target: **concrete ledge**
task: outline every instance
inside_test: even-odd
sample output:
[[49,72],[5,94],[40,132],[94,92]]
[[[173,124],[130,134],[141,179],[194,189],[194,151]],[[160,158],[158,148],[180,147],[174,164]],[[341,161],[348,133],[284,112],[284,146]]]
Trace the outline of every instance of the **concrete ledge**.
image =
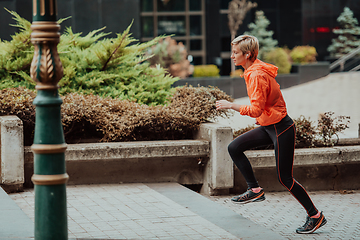
[[24,176],[24,163],[23,130],[23,124],[21,120],[16,116],[0,116],[0,122],[1,156],[0,173],[1,171],[0,179],[0,183],[3,188],[8,192],[15,192],[23,190]]
[[[319,166],[333,164],[340,164],[353,163],[360,162],[360,146],[343,146],[341,147],[315,148],[297,149],[295,151],[294,166],[310,166],[314,165]],[[257,151],[247,151],[246,154],[254,168],[260,168],[275,167],[276,165],[275,159],[274,150],[259,150]]]
[[[149,158],[178,157],[178,158],[185,157],[207,157],[209,153],[209,142],[204,140],[180,140],[176,141],[149,141],[127,142],[103,143],[75,144],[69,144],[65,153],[65,161],[78,161],[103,160],[137,159]],[[33,156],[30,147],[25,147],[25,154],[26,162],[33,162]]]
[[[182,184],[203,184],[203,168],[199,164],[200,159],[204,162],[208,161],[209,149],[209,142],[204,140],[181,140],[177,141],[164,141],[132,142],[77,144],[69,144],[65,156],[67,171],[70,177],[68,184],[122,183],[147,182],[178,182]],[[30,147],[25,147],[25,171],[26,187],[32,187],[31,178],[33,172],[33,154]]]
[[227,148],[233,138],[232,129],[229,127],[223,126],[219,124],[213,123],[205,123],[207,124],[202,124],[198,132],[196,133],[195,138],[204,139],[208,140],[210,143],[209,155],[210,159],[206,164],[205,168],[204,181],[201,191],[204,194],[210,195],[225,194],[229,192],[229,189],[233,187],[233,163],[228,152]]
[[[358,173],[360,170],[360,146],[335,146],[337,147],[322,148],[300,149],[295,149],[295,157],[293,171],[295,179],[303,185],[306,189],[311,191],[326,190],[339,190],[360,189],[360,181],[358,181]],[[251,162],[256,178],[261,186],[268,191],[287,191],[278,181],[275,158],[273,150],[257,150],[255,151],[248,151],[245,153]],[[234,187],[231,191],[236,193],[245,191],[247,187],[243,177],[238,169],[234,167]]]

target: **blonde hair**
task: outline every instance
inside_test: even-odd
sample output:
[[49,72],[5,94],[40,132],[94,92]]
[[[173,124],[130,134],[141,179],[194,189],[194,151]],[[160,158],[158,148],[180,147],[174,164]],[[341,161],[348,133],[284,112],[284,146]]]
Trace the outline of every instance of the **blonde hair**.
[[247,35],[241,35],[237,37],[231,42],[232,47],[238,45],[240,50],[244,55],[246,52],[250,52],[250,55],[249,60],[254,61],[255,61],[258,55],[259,49],[259,42],[257,38],[253,36]]

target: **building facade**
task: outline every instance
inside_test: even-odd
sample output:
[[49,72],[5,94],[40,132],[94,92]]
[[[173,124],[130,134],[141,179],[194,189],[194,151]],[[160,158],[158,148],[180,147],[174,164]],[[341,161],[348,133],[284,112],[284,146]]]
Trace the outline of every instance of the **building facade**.
[[[62,29],[71,26],[74,32],[80,32],[84,33],[106,26],[105,32],[113,32],[110,36],[114,37],[116,33],[120,33],[133,22],[131,30],[133,37],[142,41],[147,41],[158,35],[172,35],[175,40],[183,42],[192,58],[194,65],[205,64],[215,64],[219,66],[222,75],[228,75],[230,71],[230,31],[228,25],[228,5],[231,0],[60,0],[58,4],[58,17],[63,18],[71,16],[71,18],[62,23]],[[263,10],[265,15],[270,22],[268,29],[274,31],[273,39],[278,40],[280,48],[286,46],[290,49],[299,45],[311,45],[317,49],[319,61],[326,60],[328,55],[327,48],[331,43],[331,39],[334,38],[333,29],[339,27],[336,19],[341,13],[346,5],[354,12],[354,17],[360,20],[360,0],[352,0],[251,0],[257,3],[257,7],[249,11],[238,31],[238,36],[248,29],[247,25],[255,20],[255,11]],[[28,20],[32,19],[31,13],[32,1],[28,0],[0,0],[0,39],[9,40],[16,29],[8,24],[13,23],[12,16],[3,9],[5,8],[15,11]]]

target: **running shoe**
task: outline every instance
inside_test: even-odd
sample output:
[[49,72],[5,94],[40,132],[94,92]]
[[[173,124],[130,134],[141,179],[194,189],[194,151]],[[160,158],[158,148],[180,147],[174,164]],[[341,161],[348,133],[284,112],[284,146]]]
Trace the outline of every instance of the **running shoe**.
[[312,218],[308,216],[307,215],[306,223],[301,227],[297,229],[296,230],[297,233],[302,234],[307,234],[312,233],[319,228],[327,223],[327,221],[321,211],[319,218]]
[[263,189],[258,193],[254,193],[251,189],[248,189],[246,192],[238,196],[232,198],[231,200],[236,203],[241,203],[243,204],[251,202],[257,202],[265,200],[265,195]]

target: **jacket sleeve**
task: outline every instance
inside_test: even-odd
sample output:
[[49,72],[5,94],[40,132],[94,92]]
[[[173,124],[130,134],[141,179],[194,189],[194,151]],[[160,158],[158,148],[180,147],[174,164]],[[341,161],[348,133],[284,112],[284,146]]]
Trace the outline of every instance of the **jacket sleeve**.
[[251,84],[248,88],[248,93],[251,105],[245,105],[240,107],[239,111],[241,115],[245,115],[249,116],[253,118],[258,118],[264,112],[267,95],[268,87],[268,82],[267,82],[265,77],[260,75],[257,75],[252,79]]

